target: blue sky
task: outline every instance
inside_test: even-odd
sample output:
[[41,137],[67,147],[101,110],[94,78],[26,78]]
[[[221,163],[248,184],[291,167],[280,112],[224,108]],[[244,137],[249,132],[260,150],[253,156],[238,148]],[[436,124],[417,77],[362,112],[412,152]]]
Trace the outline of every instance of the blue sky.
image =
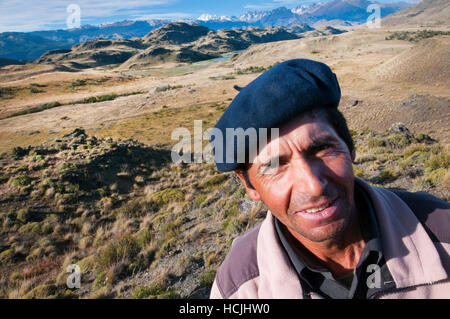
[[[67,9],[70,4],[77,4],[81,10],[81,25],[90,24],[97,25],[103,23],[114,22],[127,19],[136,20],[140,19],[165,18],[173,19],[196,18],[204,13],[220,15],[240,15],[249,10],[262,10],[271,9],[282,6],[293,8],[301,4],[309,4],[318,1],[312,0],[266,0],[262,1],[252,0],[141,0],[51,0],[44,1],[39,0],[0,0],[0,32],[13,31],[29,31],[67,28],[66,20],[69,15]],[[395,2],[400,0],[378,0],[382,2]]]

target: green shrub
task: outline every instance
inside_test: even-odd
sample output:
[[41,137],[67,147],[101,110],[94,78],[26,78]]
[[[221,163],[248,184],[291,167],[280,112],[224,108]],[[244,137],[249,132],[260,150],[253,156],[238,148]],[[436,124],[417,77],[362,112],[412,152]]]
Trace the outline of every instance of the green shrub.
[[385,145],[384,141],[376,138],[370,138],[367,140],[367,144],[369,148],[372,148],[381,147]]
[[155,255],[155,259],[158,259],[162,257],[171,251],[177,245],[178,241],[177,236],[173,234],[172,234],[162,242],[158,251],[157,251]]
[[149,244],[150,244],[153,238],[153,235],[151,231],[147,230],[141,230],[137,235],[137,242],[139,246],[143,249]]
[[241,75],[246,74],[261,73],[267,70],[267,68],[263,67],[256,66],[252,66],[245,69],[238,69],[236,72],[236,74]]
[[246,222],[238,217],[233,217],[235,218],[225,220],[222,224],[222,228],[223,228],[226,234],[230,234],[231,235],[236,234],[240,234],[245,228]]
[[170,85],[166,85],[168,86],[164,86],[156,88],[156,92],[164,92],[166,91],[178,89],[184,87],[181,85],[172,86]]
[[430,151],[430,147],[427,146],[422,144],[414,144],[409,146],[404,150],[403,155],[406,158],[412,156],[416,156],[422,154],[420,153],[425,153],[427,157]]
[[24,164],[25,165],[22,165],[16,169],[16,172],[24,172],[28,171],[28,165]]
[[222,184],[228,177],[228,174],[219,174],[212,177],[206,182],[202,185],[205,188],[207,188]]
[[22,222],[25,223],[29,222],[31,219],[31,214],[29,210],[30,209],[24,208],[22,209],[20,209],[17,213],[17,219]]
[[149,201],[150,202],[157,205],[157,206],[161,206],[170,202],[179,201],[183,201],[184,199],[184,193],[182,190],[174,188],[168,188],[166,189],[161,191],[153,194],[150,196]]
[[56,101],[57,102],[53,102],[42,105],[41,106],[33,107],[29,109],[11,114],[12,115],[7,116],[7,118],[18,116],[40,112],[45,110],[57,107],[62,105],[60,102]]
[[403,40],[413,42],[417,42],[423,39],[429,38],[440,35],[446,35],[450,34],[450,32],[444,31],[438,31],[428,30],[424,29],[426,30],[414,31],[406,31],[394,32],[385,38],[385,40],[392,40],[394,39],[399,40]]
[[105,288],[106,280],[106,273],[101,269],[97,269],[96,272],[96,276],[92,284],[92,288],[93,290],[97,290],[103,288]]
[[135,290],[133,294],[133,298],[136,299],[145,299],[149,298],[153,299],[156,298],[171,299],[175,299],[179,298],[179,296],[175,291],[173,288],[168,288],[166,285],[162,284],[157,284],[155,285],[151,285],[147,287],[141,287]]
[[31,179],[26,175],[19,175],[15,177],[14,177],[12,181],[12,185],[15,186],[24,186],[28,185],[31,181]]
[[446,183],[448,184],[448,181],[445,179],[449,177],[450,171],[449,169],[441,168],[439,168],[428,173],[426,170],[426,181],[430,183],[435,186],[437,186],[441,184],[445,186]]
[[208,198],[204,195],[198,195],[195,200],[194,202],[196,207],[200,207],[206,200]]
[[139,199],[135,198],[125,203],[119,208],[115,211],[120,215],[122,215],[128,217],[140,217],[146,214],[145,203],[144,203]]
[[42,93],[46,91],[39,89],[35,87],[30,87],[30,93],[36,94],[37,93]]
[[421,133],[417,133],[415,134],[414,135],[414,140],[418,143],[420,143],[429,138],[428,137],[426,134]]
[[161,229],[162,234],[177,234],[178,232],[177,227],[178,229],[178,225],[174,222],[171,221],[164,224]]
[[200,285],[203,286],[207,287],[212,285],[214,281],[216,273],[216,271],[212,269],[208,269],[201,275],[199,279],[200,281]]
[[15,252],[14,249],[9,249],[2,251],[0,254],[0,261],[2,264],[6,264],[13,261],[15,256]]
[[76,87],[83,86],[87,85],[87,80],[85,79],[77,79],[76,81],[72,82],[71,86],[72,88]]
[[209,79],[214,80],[228,80],[235,79],[235,77],[231,75],[226,75],[224,76],[217,76],[209,77]]
[[411,139],[404,135],[400,134],[396,134],[388,137],[387,136],[387,141],[388,143],[391,147],[402,148],[407,146],[411,144]]
[[87,104],[96,103],[113,100],[114,100],[121,95],[119,95],[114,93],[113,94],[109,94],[98,96],[89,97],[82,100],[71,103],[72,104]]
[[134,259],[140,251],[140,247],[138,242],[135,238],[130,235],[124,235],[108,244],[103,250],[101,254],[99,259],[99,263],[104,269],[110,266],[119,262],[128,262]]
[[31,230],[33,234],[40,235],[42,232],[42,227],[41,223],[37,222],[33,225],[33,226]]
[[79,189],[79,184],[77,184],[67,183],[69,184],[65,186],[65,191],[68,193],[76,193]]
[[43,284],[45,285],[40,285],[36,287],[24,295],[23,298],[28,299],[36,299],[51,298],[55,298],[57,294],[57,289],[55,285],[49,284]]
[[378,176],[378,182],[381,183],[389,182],[395,180],[397,177],[397,175],[392,168],[386,168],[380,172]]
[[32,155],[30,155],[29,158],[30,161],[37,162],[42,161],[44,159],[42,155],[34,154]]
[[443,153],[445,154],[435,155],[430,158],[430,159],[425,162],[425,168],[431,170],[435,170],[441,168],[448,168],[450,163],[450,154],[447,154]]
[[366,176],[363,168],[361,167],[354,166],[353,171],[354,169],[354,175],[357,177],[364,179]]
[[349,130],[349,131],[352,137],[358,136],[359,134],[356,130],[350,129]]

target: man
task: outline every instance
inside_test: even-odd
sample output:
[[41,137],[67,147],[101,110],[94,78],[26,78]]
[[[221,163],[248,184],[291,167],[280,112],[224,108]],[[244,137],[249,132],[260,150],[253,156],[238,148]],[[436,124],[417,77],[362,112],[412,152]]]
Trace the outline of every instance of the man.
[[[215,126],[225,137],[222,144],[211,137],[218,169],[223,172],[235,171],[253,201],[264,201],[269,210],[263,223],[243,236],[235,240],[229,253],[217,273],[211,292],[211,298],[430,298],[450,298],[450,204],[425,193],[396,192],[371,186],[353,175],[352,163],[355,158],[354,146],[345,120],[337,109],[341,95],[336,77],[326,65],[314,61],[297,59],[279,64],[242,89]],[[252,158],[251,138],[238,139],[225,133],[231,128],[254,129],[258,133],[259,149]],[[274,135],[262,141],[260,128],[279,128],[278,137]],[[227,151],[230,147],[235,150],[242,146],[246,154],[246,161],[239,160],[239,154],[230,155]]]

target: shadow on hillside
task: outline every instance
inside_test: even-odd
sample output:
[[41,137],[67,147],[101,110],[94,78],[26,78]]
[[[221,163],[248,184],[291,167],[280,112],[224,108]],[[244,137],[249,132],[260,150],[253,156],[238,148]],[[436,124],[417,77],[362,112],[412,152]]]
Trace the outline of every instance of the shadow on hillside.
[[114,145],[112,149],[94,158],[86,164],[79,165],[75,168],[71,168],[62,174],[61,181],[77,185],[79,190],[84,192],[89,197],[94,197],[93,199],[107,195],[112,190],[120,194],[128,193],[133,190],[133,185],[140,182],[139,177],[143,178],[147,181],[151,181],[150,175],[154,172],[171,163],[171,151],[167,149],[157,149],[152,147],[140,145],[133,142],[127,142],[124,144]]

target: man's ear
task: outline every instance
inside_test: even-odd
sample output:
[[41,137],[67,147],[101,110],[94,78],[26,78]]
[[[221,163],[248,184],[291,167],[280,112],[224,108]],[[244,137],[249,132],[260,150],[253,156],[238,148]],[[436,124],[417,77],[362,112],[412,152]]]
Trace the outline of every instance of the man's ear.
[[253,201],[261,201],[261,197],[257,191],[252,187],[249,186],[243,174],[245,174],[240,170],[235,170],[235,172],[238,177],[244,185],[249,196]]
[[356,157],[356,153],[354,148],[351,153],[351,156],[352,162],[355,162]]

